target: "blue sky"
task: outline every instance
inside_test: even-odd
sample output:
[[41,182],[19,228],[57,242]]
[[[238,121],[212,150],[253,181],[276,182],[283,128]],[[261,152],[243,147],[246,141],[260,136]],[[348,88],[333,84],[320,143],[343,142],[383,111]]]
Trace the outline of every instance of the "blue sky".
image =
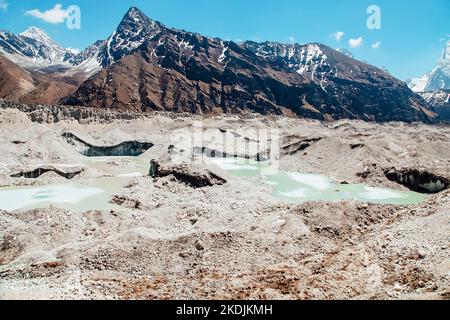
[[[315,0],[162,0],[123,0],[117,1],[95,0],[72,0],[68,1],[40,0],[0,0],[0,28],[18,33],[33,25],[43,29],[62,46],[83,49],[97,40],[107,38],[117,26],[124,14],[130,6],[137,6],[152,19],[160,21],[169,26],[223,39],[290,42],[294,40],[301,43],[320,42],[335,48],[347,48],[360,60],[366,61],[379,67],[386,66],[391,73],[401,79],[420,76],[434,67],[443,49],[445,42],[450,40],[450,0]],[[54,8],[56,4],[61,4],[62,11],[70,5],[78,5],[81,9],[81,30],[69,30],[64,22],[58,23],[58,17],[50,22],[44,21],[39,13]],[[381,30],[368,30],[366,22],[369,16],[365,10],[373,3],[381,8]],[[330,35],[337,32],[344,32],[339,41]],[[358,47],[350,48],[349,39],[353,39],[352,43]],[[371,47],[379,42],[378,48]]]

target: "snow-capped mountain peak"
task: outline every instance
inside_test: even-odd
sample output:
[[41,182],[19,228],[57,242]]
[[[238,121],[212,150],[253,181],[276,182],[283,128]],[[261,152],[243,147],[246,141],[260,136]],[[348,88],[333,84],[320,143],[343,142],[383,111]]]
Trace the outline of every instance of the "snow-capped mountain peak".
[[26,30],[24,32],[20,33],[20,36],[25,37],[39,41],[44,44],[46,43],[48,44],[52,44],[58,46],[48,35],[45,31],[36,27],[32,26],[33,27],[30,27]]
[[436,67],[431,71],[423,76],[419,78],[415,78],[408,81],[408,85],[414,92],[419,92],[450,89],[450,41],[448,41],[444,49],[441,57]]
[[154,21],[149,18],[139,9],[135,7],[131,7],[124,16],[119,27],[120,27],[126,23],[130,23],[131,21],[131,25],[135,24],[136,25],[148,24],[148,22],[156,23]]
[[4,31],[0,32],[0,52],[10,60],[22,67],[34,69],[43,69],[52,66],[52,67],[57,66],[69,67],[72,65],[71,61],[75,56],[73,53],[59,45],[53,40],[41,29],[34,27],[27,28],[27,30],[20,34],[16,35],[10,32]]
[[114,33],[107,40],[107,49],[108,65],[118,60],[124,56],[130,53],[142,45],[146,39],[150,39],[158,33],[161,28],[160,24],[150,19],[136,7],[131,7],[125,15]]
[[75,59],[75,68],[70,72],[80,72],[89,75],[94,74],[100,70],[111,65],[140,47],[145,41],[150,39],[158,33],[163,27],[161,24],[148,18],[142,11],[135,7],[131,7],[124,16],[122,20],[115,31],[109,36],[107,40],[97,42],[80,53]]

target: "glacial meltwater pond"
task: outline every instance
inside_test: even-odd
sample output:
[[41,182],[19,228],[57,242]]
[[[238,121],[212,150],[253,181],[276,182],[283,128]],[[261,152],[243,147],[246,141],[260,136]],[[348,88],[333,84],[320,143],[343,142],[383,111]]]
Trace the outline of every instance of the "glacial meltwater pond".
[[90,168],[97,170],[101,173],[101,177],[97,178],[88,178],[84,180],[68,180],[60,183],[42,186],[6,187],[0,189],[0,209],[9,211],[39,208],[45,208],[51,205],[60,208],[70,209],[78,212],[82,212],[92,210],[112,210],[120,207],[110,202],[114,195],[120,193],[132,178],[141,177],[148,173],[148,165],[146,160],[138,157],[94,157],[86,160],[85,165]]
[[[82,180],[71,180],[53,185],[24,187],[12,187],[0,188],[0,209],[10,211],[49,207],[51,205],[80,212],[92,210],[110,210],[119,208],[110,202],[114,194],[119,194],[132,178],[147,175],[149,167],[147,161],[139,157],[103,157],[101,158],[91,158],[86,161],[85,165],[102,173],[101,177]],[[265,182],[272,190],[272,196],[289,202],[354,200],[370,203],[403,205],[419,203],[425,199],[425,195],[413,192],[371,187],[359,184],[349,185],[338,185],[326,176],[311,174],[305,174],[294,172],[272,171],[266,164],[250,160],[230,158],[209,158],[212,162],[231,174],[240,177],[254,177],[259,175],[263,177]]]
[[417,204],[421,202],[425,199],[425,195],[410,191],[399,191],[385,188],[371,187],[360,184],[352,184],[342,185],[334,183],[332,180],[325,176],[314,174],[304,174],[296,172],[287,172],[279,170],[272,170],[266,164],[250,160],[227,158],[213,158],[212,161],[224,170],[238,177],[252,177],[260,175],[264,177],[265,183],[273,189],[272,196],[291,202],[320,201],[331,201],[354,200],[367,203],[388,204],[402,205]]
[[0,191],[0,208],[4,210],[11,211],[22,209],[44,208],[53,205],[62,208],[71,209],[77,211],[83,211],[100,209],[105,210],[114,208],[109,202],[112,191],[112,185],[105,182],[102,186],[98,181],[89,185],[85,185],[73,183],[46,186],[32,187],[22,187],[2,188]]

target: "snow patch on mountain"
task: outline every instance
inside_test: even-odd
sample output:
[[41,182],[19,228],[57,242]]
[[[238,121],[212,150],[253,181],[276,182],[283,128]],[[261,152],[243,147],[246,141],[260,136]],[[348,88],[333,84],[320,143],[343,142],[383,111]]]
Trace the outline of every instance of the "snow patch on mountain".
[[302,76],[319,84],[323,91],[327,91],[328,80],[329,76],[335,76],[337,72],[336,68],[331,67],[327,62],[328,57],[323,50],[320,44],[314,43],[304,45],[295,43],[291,44],[276,43],[272,42],[258,43],[249,41],[243,45],[255,52],[256,55],[262,58],[279,64],[284,68],[291,72],[294,72]]
[[425,100],[427,103],[434,107],[450,103],[450,91],[441,90],[439,91],[423,92],[421,95]]
[[308,45],[300,51],[299,64],[300,68],[297,71],[297,73],[302,74],[306,71],[310,71],[313,79],[316,71],[318,67],[322,67],[326,63],[327,57],[322,51],[319,46],[314,44]]
[[222,51],[221,55],[219,57],[218,61],[219,63],[223,63],[226,58],[226,54],[229,48],[229,47],[224,44],[224,41],[221,41]]

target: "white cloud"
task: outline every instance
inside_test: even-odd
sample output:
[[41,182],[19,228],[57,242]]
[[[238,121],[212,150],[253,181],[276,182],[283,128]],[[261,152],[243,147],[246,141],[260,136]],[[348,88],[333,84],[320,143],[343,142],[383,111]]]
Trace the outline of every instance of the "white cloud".
[[68,17],[68,12],[64,9],[63,9],[61,4],[56,4],[53,8],[44,12],[39,11],[41,10],[36,9],[30,10],[25,12],[25,15],[32,16],[39,19],[52,24],[57,24],[64,23],[64,22]]
[[330,34],[330,38],[332,38],[336,40],[338,42],[342,41],[341,40],[345,34],[345,33],[341,31],[337,31],[337,32]]
[[0,11],[6,12],[8,8],[8,4],[6,0],[0,0]]
[[351,38],[349,41],[349,43],[350,47],[355,48],[360,47],[363,43],[363,38],[361,37],[359,37],[355,39]]
[[290,36],[288,39],[290,43],[295,43],[296,40],[294,36]]
[[376,49],[380,47],[381,45],[381,41],[378,41],[374,43],[370,46],[374,49]]
[[66,49],[73,53],[74,54],[78,54],[82,51],[80,49],[76,48],[67,47]]

